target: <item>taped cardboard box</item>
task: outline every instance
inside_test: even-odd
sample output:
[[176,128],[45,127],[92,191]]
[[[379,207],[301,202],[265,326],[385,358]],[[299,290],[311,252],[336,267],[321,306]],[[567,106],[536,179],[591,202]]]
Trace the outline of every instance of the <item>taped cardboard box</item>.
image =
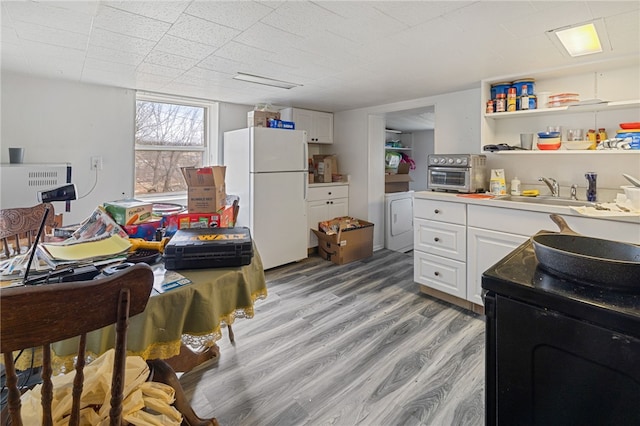
[[385,177],[385,193],[404,192],[409,191],[409,182],[413,181],[409,175],[410,174],[386,174]]
[[313,162],[315,165],[316,171],[315,182],[322,183],[327,183],[332,182],[332,175],[338,175],[338,170],[337,155],[313,155]]
[[189,167],[182,168],[182,172],[188,187],[188,193],[187,208],[190,213],[215,213],[224,208],[226,197],[225,178],[226,166],[211,166],[198,168]]
[[[312,229],[318,240],[318,250],[319,254],[323,259],[328,260],[338,265],[341,265],[369,257],[373,255],[373,234],[374,224],[363,220],[348,218],[359,223],[359,227],[348,229],[341,229],[336,233],[332,234],[328,234],[320,230],[323,227],[319,225],[319,230]],[[346,218],[336,218],[334,221],[344,220]]]
[[280,120],[280,112],[262,111],[253,111],[249,111],[247,115],[247,127],[269,127],[269,119]]

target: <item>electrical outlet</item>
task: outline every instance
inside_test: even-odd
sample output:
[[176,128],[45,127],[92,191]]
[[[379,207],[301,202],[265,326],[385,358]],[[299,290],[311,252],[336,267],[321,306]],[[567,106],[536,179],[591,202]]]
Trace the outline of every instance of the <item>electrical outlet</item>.
[[94,156],[92,157],[91,158],[91,170],[102,170],[103,168],[103,160],[101,156]]

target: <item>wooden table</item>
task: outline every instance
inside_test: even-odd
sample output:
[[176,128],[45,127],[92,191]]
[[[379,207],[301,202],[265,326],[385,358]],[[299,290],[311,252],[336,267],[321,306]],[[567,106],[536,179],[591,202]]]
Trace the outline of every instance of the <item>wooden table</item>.
[[[196,416],[184,394],[175,372],[185,372],[201,362],[218,356],[219,352],[215,342],[221,338],[221,326],[233,324],[236,318],[252,318],[254,314],[254,301],[267,297],[267,292],[262,261],[254,245],[254,256],[250,265],[239,267],[179,271],[180,274],[190,279],[192,283],[159,294],[154,291],[144,312],[130,318],[128,333],[128,354],[142,356],[152,368],[153,380],[165,382],[176,389],[176,406],[190,426],[216,424],[215,420],[203,420]],[[113,325],[87,335],[87,356],[96,358],[115,345],[115,330]],[[79,337],[52,345],[54,369],[58,371],[71,371]],[[32,365],[26,364],[16,366],[25,369]],[[82,313],[78,312],[78,320],[82,321]],[[39,365],[37,358],[33,365]]]

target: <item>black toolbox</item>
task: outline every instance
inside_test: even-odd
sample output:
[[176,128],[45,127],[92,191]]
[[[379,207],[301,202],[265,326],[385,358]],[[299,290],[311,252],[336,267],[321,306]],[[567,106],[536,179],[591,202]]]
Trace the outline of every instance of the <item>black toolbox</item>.
[[241,266],[250,264],[253,256],[253,246],[249,228],[243,227],[236,227],[232,228],[192,228],[178,230],[167,244],[164,250],[165,269],[170,270],[194,269]]

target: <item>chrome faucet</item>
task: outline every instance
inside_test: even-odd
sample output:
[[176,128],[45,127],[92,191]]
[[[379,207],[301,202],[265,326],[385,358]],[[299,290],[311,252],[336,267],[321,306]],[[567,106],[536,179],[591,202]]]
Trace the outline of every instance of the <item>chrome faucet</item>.
[[555,179],[551,178],[540,177],[538,180],[543,182],[548,186],[551,191],[552,198],[553,197],[559,197],[560,195],[560,190],[558,182]]

